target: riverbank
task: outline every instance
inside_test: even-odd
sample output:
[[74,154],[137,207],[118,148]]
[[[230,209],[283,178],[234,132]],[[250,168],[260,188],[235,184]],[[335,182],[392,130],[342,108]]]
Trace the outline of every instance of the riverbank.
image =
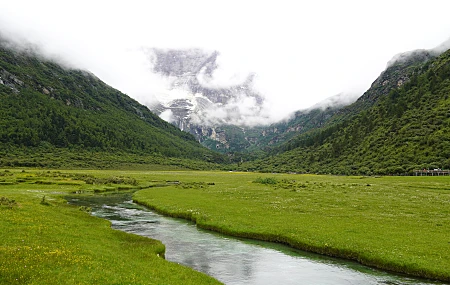
[[235,236],[282,243],[296,248],[326,255],[354,260],[363,264],[386,270],[427,278],[450,282],[450,236],[450,191],[448,191],[448,177],[350,177],[240,173],[188,172],[151,173],[154,179],[178,180],[174,185],[162,188],[151,188],[137,192],[133,197],[136,202],[169,216],[188,219],[196,222],[199,227]]
[[165,249],[164,245],[158,241],[112,229],[110,222],[90,215],[88,207],[70,207],[62,197],[70,193],[81,192],[91,193],[105,191],[117,191],[138,186],[134,178],[121,176],[120,172],[89,171],[90,173],[30,170],[2,169],[0,175],[0,284],[222,284],[216,280],[190,268],[166,261],[163,257]]
[[0,284],[110,284],[115,283],[152,284],[165,283],[180,284],[217,284],[216,280],[185,267],[170,263],[157,256],[162,254],[164,247],[158,242],[112,230],[108,222],[92,217],[87,213],[88,209],[70,207],[62,197],[70,193],[83,193],[87,194],[144,189],[137,192],[134,199],[168,215],[193,220],[198,226],[232,235],[284,243],[296,248],[354,260],[376,267],[422,277],[450,281],[450,206],[449,177],[349,177],[302,175],[183,171],[95,170],[70,170],[2,169],[0,173],[0,212]]

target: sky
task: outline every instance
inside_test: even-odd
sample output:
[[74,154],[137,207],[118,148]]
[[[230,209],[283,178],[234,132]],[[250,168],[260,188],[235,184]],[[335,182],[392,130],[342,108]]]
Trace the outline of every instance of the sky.
[[314,1],[194,0],[153,0],[106,1],[102,0],[28,1],[21,0],[7,1],[0,0],[0,33],[21,42],[23,40],[39,45],[47,56],[63,60],[71,66],[89,70],[105,82],[134,98],[143,104],[150,104],[168,87],[165,79],[151,72],[151,65],[143,48],[171,48],[175,49],[196,48],[219,52],[219,67],[216,74],[218,82],[227,82],[246,77],[250,73],[256,74],[254,88],[266,98],[271,118],[279,119],[296,110],[305,109],[331,96],[342,93],[342,98],[354,98],[364,92],[386,67],[387,62],[397,54],[417,49],[431,49],[450,39],[450,23],[448,16],[450,1],[440,0],[414,1],[395,0],[361,1]]

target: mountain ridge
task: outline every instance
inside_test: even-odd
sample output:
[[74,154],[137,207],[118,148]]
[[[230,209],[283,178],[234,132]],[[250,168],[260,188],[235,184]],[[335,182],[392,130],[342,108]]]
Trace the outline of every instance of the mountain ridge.
[[[344,174],[400,174],[411,173],[412,169],[435,168],[450,168],[450,115],[448,111],[450,107],[450,49],[437,56],[430,56],[424,51],[414,55],[409,62],[401,61],[389,66],[374,82],[369,90],[353,104],[342,109],[321,128],[312,130],[293,139],[278,148],[269,156],[263,159],[243,164],[247,170],[270,171],[287,171]],[[391,78],[384,86],[385,78]]]
[[[29,149],[56,153],[65,150],[71,153],[85,151],[134,155],[134,160],[138,155],[152,156],[157,161],[176,159],[194,160],[203,163],[224,163],[230,160],[237,163],[237,170],[347,174],[407,174],[414,169],[433,168],[450,168],[450,120],[449,116],[450,76],[450,50],[439,54],[434,51],[420,50],[401,55],[384,70],[367,91],[351,105],[314,109],[296,112],[292,119],[265,127],[253,128],[224,125],[208,129],[196,128],[197,132],[206,137],[203,143],[213,149],[227,153],[228,157],[209,150],[196,143],[199,139],[162,120],[146,107],[117,90],[105,84],[91,73],[62,66],[50,60],[45,60],[25,50],[14,52],[0,44],[0,98],[2,102],[0,110],[0,143],[2,147],[0,164],[5,165],[17,154],[30,153]],[[180,84],[190,92],[199,86],[201,80],[191,74],[188,81],[184,76],[193,66],[179,67],[179,73],[174,73],[171,66],[166,70],[160,66],[160,71],[181,76],[173,81],[177,89]],[[206,57],[198,64],[194,57],[195,71],[213,76],[217,54],[205,56],[200,50],[200,58]],[[216,90],[211,92],[217,100],[223,100],[217,95]],[[174,65],[179,64],[169,52],[168,58],[174,59]]]

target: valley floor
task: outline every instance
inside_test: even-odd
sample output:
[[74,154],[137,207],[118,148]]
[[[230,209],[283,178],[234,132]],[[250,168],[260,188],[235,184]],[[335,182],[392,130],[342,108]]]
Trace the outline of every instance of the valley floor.
[[63,197],[74,192],[99,193],[106,191],[120,191],[132,189],[138,185],[133,178],[123,176],[119,171],[111,172],[97,171],[86,174],[86,172],[25,170],[4,170],[0,171],[0,255],[0,284],[214,284],[222,284],[215,279],[186,267],[164,260],[165,246],[158,241],[112,229],[109,221],[90,216],[88,208],[82,207],[78,208],[67,204]]
[[166,261],[157,255],[164,254],[164,246],[157,241],[112,230],[109,223],[88,215],[89,209],[69,206],[62,197],[70,193],[100,194],[115,191],[139,190],[133,196],[134,200],[167,215],[193,220],[200,227],[231,235],[283,243],[293,247],[332,256],[347,258],[375,267],[422,277],[450,281],[450,204],[449,177],[355,177],[227,172],[111,170],[66,170],[2,169],[0,173],[1,220],[0,225],[0,284],[105,284],[122,283],[145,284],[217,284],[216,280],[187,268]]
[[422,277],[450,281],[450,210],[449,177],[353,177],[309,175],[207,172],[174,172],[170,173],[151,173],[152,178],[157,180],[166,177],[179,180],[179,184],[162,188],[151,188],[134,193],[134,200],[164,214],[194,220],[199,227],[239,237],[251,238],[282,243],[300,249],[327,255],[354,260],[363,264],[387,270]]

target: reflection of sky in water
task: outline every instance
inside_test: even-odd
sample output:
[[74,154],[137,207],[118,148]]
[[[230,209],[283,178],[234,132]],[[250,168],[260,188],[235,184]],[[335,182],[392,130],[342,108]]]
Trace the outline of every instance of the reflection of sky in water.
[[[348,285],[365,284],[441,284],[439,283],[422,283],[418,280],[392,275],[365,267],[355,263],[323,257],[308,253],[302,254],[286,248],[281,250],[270,248],[270,244],[247,241],[240,240],[197,229],[194,224],[179,220],[165,217],[134,205],[130,202],[121,203],[114,201],[100,207],[101,204],[90,204],[93,208],[93,215],[105,218],[111,221],[114,228],[149,237],[162,241],[166,247],[166,259],[175,262],[186,265],[212,276],[226,284],[344,284]],[[272,246],[278,248],[284,248],[281,246]],[[78,205],[83,201],[77,201]]]

